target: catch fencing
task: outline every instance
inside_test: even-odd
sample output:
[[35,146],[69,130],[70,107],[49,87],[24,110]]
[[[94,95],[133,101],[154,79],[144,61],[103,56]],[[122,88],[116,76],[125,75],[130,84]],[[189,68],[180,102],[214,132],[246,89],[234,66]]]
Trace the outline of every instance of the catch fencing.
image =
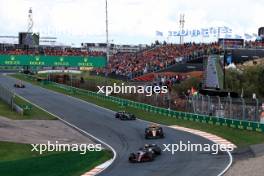
[[256,98],[254,99],[237,98],[227,97],[214,97],[199,95],[195,95],[197,96],[193,96],[187,97],[186,106],[186,110],[189,112],[205,115],[206,115],[229,118],[230,119],[243,120],[256,122],[260,122],[261,120],[261,114],[263,110],[262,105],[263,101]]
[[103,94],[99,94],[95,92],[87,90],[77,88],[52,82],[50,83],[53,85],[59,88],[65,89],[65,90],[77,93],[84,94],[94,97],[98,99],[111,102],[119,105],[126,106],[134,108],[148,112],[165,116],[172,118],[184,119],[185,120],[197,122],[214,125],[221,126],[223,126],[245,130],[261,132],[264,132],[264,124],[260,123],[256,121],[252,121],[245,119],[233,119],[227,118],[223,116],[215,116],[212,114],[200,114],[197,112],[193,113],[177,111],[165,108],[163,108],[147,104],[134,101],[117,97],[113,96],[107,96]]
[[[242,107],[242,111],[238,110],[240,106],[235,106],[237,102],[232,100],[224,99],[226,100],[220,98],[220,104],[219,99],[215,98],[209,97],[207,103],[204,98],[197,96],[190,97],[186,97],[186,108],[194,112],[185,112],[173,110],[169,108],[164,108],[127,99],[114,96],[108,96],[91,91],[57,83],[45,81],[43,84],[49,84],[57,88],[59,88],[72,93],[86,95],[105,101],[107,101],[126,107],[130,107],[144,111],[169,117],[170,118],[174,118],[203,123],[212,125],[229,127],[232,128],[251,131],[264,132],[264,123],[260,123],[256,114],[255,118],[246,118],[247,113],[251,112],[251,108],[255,107],[255,110],[259,110],[260,106],[258,100],[254,100],[257,106],[255,106],[248,104]],[[235,118],[229,118],[230,114],[236,114]],[[221,107],[220,111],[216,108],[211,107]],[[36,78],[28,76],[32,80]],[[242,104],[246,100],[241,100]],[[241,117],[239,113],[243,112]],[[218,102],[218,104],[215,103]],[[244,113],[243,111],[244,107]]]

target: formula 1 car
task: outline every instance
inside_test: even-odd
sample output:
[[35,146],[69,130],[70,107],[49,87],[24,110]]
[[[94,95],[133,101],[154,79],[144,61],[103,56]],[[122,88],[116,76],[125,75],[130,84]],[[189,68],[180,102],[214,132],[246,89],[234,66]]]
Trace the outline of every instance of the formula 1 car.
[[121,120],[136,120],[136,119],[135,115],[124,111],[120,111],[116,113],[115,116],[115,117],[120,119]]
[[163,130],[162,127],[159,126],[155,124],[150,125],[148,128],[145,129],[145,138],[148,139],[152,139],[163,138],[164,136]]
[[155,157],[161,154],[161,148],[154,144],[147,144],[143,147],[145,148],[140,148],[137,152],[133,153],[131,153],[129,157],[129,161],[133,163],[148,162],[152,161],[156,158]]
[[14,87],[17,88],[25,88],[25,85],[21,83],[23,82],[21,81],[19,82],[14,84]]
[[146,150],[140,150],[135,153],[131,153],[129,157],[129,161],[132,163],[148,162],[152,161],[154,160],[154,156],[153,153]]
[[161,154],[161,149],[158,145],[154,144],[145,144],[144,148],[140,148],[140,150],[147,150],[153,153],[153,155],[156,155],[154,156],[159,155]]

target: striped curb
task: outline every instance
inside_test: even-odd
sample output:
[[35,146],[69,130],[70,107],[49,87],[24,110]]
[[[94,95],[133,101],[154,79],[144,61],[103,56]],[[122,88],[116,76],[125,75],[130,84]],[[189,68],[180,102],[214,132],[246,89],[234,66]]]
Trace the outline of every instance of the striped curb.
[[187,132],[194,134],[195,134],[202,137],[214,142],[215,143],[220,145],[224,145],[230,147],[234,148],[233,149],[237,148],[237,146],[229,141],[225,139],[220,137],[213,134],[212,134],[198,130],[187,128],[175,125],[169,127],[171,127],[171,128]]
[[91,170],[87,172],[80,176],[94,176],[98,174],[104,170],[109,166],[110,166],[113,161],[112,159],[110,160],[109,160],[102,164],[97,166]]

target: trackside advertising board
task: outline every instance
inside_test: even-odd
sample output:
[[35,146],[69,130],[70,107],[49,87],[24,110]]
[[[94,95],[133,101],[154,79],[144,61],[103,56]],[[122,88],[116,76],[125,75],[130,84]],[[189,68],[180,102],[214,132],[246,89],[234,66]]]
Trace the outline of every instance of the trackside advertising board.
[[90,56],[86,57],[78,56],[45,56],[19,55],[0,55],[0,65],[7,66],[55,66],[76,67],[105,67],[106,63],[106,57],[102,56]]

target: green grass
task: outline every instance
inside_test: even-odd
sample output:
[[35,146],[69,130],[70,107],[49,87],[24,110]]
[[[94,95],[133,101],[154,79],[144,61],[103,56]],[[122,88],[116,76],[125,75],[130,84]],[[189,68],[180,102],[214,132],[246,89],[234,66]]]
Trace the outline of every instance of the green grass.
[[84,155],[81,155],[77,152],[64,152],[48,153],[41,155],[36,152],[31,152],[31,146],[27,144],[21,144],[5,142],[0,142],[0,175],[3,176],[78,176],[88,171],[98,165],[108,160],[112,157],[110,152],[105,150],[97,152],[88,152]]
[[32,107],[32,109],[24,114],[23,115],[18,113],[11,109],[11,107],[7,104],[1,100],[0,101],[0,116],[15,120],[56,120],[57,118],[36,107],[30,103],[27,102],[18,97],[15,97],[15,102],[20,106],[22,106],[27,105]]
[[22,115],[12,110],[10,106],[0,99],[0,116],[6,117],[10,119],[17,120],[56,120],[57,118],[44,111],[40,109],[28,102],[24,100],[17,96],[16,96],[14,100],[15,103],[21,107],[26,106],[30,106],[31,108],[32,109],[28,111]]
[[[207,124],[179,119],[158,114],[148,112],[134,108],[128,107],[127,106],[126,110],[134,114],[140,118],[146,120],[167,125],[177,125],[181,126],[200,130],[214,134],[222,137],[229,140],[235,144],[240,147],[245,147],[253,144],[264,143],[264,133],[254,132],[243,130],[235,129],[227,127],[222,126],[218,126]],[[33,82],[33,84],[36,84],[48,89],[56,91],[65,94],[76,97],[95,104],[115,111],[120,110],[120,106],[118,104],[108,101],[101,100],[83,93],[74,93],[74,94],[69,91],[56,87],[50,84],[46,85],[38,84],[40,83]],[[28,80],[23,75],[19,75],[15,75],[16,78],[21,78],[21,76],[23,80]]]
[[14,111],[12,111],[11,107],[7,104],[1,100],[0,101],[0,116],[6,117],[12,119],[18,119],[22,118],[22,115],[19,114]]
[[56,120],[57,118],[40,109],[28,102],[27,102],[19,97],[17,95],[14,100],[14,101],[18,106],[22,107],[27,106],[31,107],[31,109],[25,112],[23,115],[16,112],[11,109],[11,107],[4,102],[0,100],[0,115],[7,118],[15,120]]

